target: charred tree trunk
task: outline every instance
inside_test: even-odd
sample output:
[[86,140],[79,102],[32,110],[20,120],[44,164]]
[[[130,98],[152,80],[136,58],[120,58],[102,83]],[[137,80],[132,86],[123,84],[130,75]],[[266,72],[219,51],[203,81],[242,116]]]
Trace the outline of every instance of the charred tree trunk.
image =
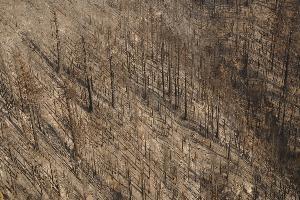
[[162,42],[161,49],[161,73],[162,83],[162,87],[163,99],[165,99],[165,85],[164,70],[164,42]]
[[91,112],[93,111],[93,105],[92,88],[92,80],[91,76],[88,75],[89,72],[90,74],[90,69],[88,73],[87,71],[87,56],[86,45],[84,37],[83,36],[81,37],[83,48],[83,54],[84,54],[83,56],[84,68],[86,75],[87,88],[88,94],[88,100],[89,104],[88,107],[88,111]]
[[55,11],[54,13],[54,22],[55,30],[56,46],[56,52],[57,56],[56,54],[57,58],[56,62],[57,64],[57,73],[60,73],[61,69],[61,61],[59,60],[61,60],[60,56],[61,58],[60,45],[59,29],[59,27],[57,19],[57,15]]
[[35,150],[38,150],[39,149],[39,145],[37,132],[35,122],[35,115],[34,106],[32,105],[30,105],[30,119],[32,127],[33,136],[34,140],[34,145],[33,145]]
[[281,160],[285,159],[286,150],[287,146],[287,135],[284,135],[285,129],[286,108],[287,95],[288,89],[288,82],[289,70],[290,48],[291,42],[292,32],[290,32],[288,40],[288,43],[286,48],[286,52],[284,66],[285,71],[284,74],[284,82],[282,94],[283,110],[283,114],[282,119],[279,136],[280,145],[279,146],[279,160]]
[[[171,98],[172,90],[172,69],[171,71],[172,65],[172,59],[171,55],[172,49],[169,48],[168,51],[168,93]],[[172,101],[172,98],[169,99]]]
[[185,89],[184,100],[185,98],[184,111],[184,119],[187,120],[188,111],[187,110],[187,73],[185,73],[185,81],[184,85]]
[[110,54],[109,61],[110,72],[111,88],[111,104],[114,109],[115,107],[115,94],[114,77],[113,66],[112,61],[112,57]]
[[87,77],[87,85],[89,100],[89,104],[88,111],[91,112],[93,111],[93,105],[92,90],[92,79],[91,77]]

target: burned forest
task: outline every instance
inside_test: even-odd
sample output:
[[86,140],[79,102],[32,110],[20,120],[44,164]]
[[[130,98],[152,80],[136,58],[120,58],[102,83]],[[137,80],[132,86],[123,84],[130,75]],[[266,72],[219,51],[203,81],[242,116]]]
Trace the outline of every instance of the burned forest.
[[300,0],[0,0],[0,200],[214,200],[298,200],[300,196]]

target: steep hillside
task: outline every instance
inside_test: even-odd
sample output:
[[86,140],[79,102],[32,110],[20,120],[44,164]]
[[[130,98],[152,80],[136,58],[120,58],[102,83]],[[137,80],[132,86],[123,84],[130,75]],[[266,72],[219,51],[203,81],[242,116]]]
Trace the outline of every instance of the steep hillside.
[[300,27],[299,1],[293,0],[256,1],[246,0],[207,1],[201,0],[1,0],[0,7],[0,199],[40,199],[187,199],[300,199]]

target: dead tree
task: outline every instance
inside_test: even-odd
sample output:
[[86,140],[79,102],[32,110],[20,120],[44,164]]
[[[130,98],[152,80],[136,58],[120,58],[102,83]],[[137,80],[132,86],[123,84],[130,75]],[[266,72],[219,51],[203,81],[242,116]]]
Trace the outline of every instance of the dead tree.
[[187,50],[185,46],[184,47],[184,58],[185,70],[184,89],[184,93],[185,91],[184,96],[184,119],[187,120],[188,115],[187,100]]
[[143,98],[146,99],[147,97],[147,87],[148,77],[146,73],[146,64],[145,53],[144,40],[142,40],[142,59],[141,63],[142,62],[143,78],[144,90],[143,94]]
[[176,74],[174,78],[175,78],[175,92],[174,90],[175,94],[175,109],[177,109],[178,108],[180,103],[179,98],[180,100],[179,96],[179,92],[180,88],[179,84],[180,78],[180,45],[181,44],[177,43],[177,69],[175,74]]
[[[82,45],[83,51],[83,62],[85,73],[86,79],[86,83],[88,94],[88,100],[89,102],[88,107],[88,111],[91,112],[93,111],[93,104],[92,83],[92,79],[90,69],[87,65],[87,57],[86,44],[85,40],[83,36],[81,36]],[[90,70],[88,71],[87,71],[88,69]]]
[[110,75],[111,94],[111,105],[114,109],[115,107],[115,81],[114,77],[113,62],[113,52],[112,48],[113,48],[111,43],[110,40],[111,36],[111,32],[110,27],[107,32],[108,42],[107,50],[108,54],[109,67]]
[[184,85],[185,89],[184,100],[184,119],[187,120],[188,111],[187,110],[187,74],[185,71],[185,80]]
[[168,94],[170,98],[171,104],[172,102],[172,97],[171,99],[172,89],[172,44],[169,44],[168,53]]
[[59,30],[59,26],[57,18],[57,15],[55,11],[53,12],[54,24],[55,32],[56,48],[56,52],[57,60],[56,58],[57,69],[57,73],[60,73],[61,69],[61,52],[60,47],[61,49],[60,41]]
[[109,64],[110,72],[111,88],[111,104],[114,109],[115,107],[115,93],[114,78],[114,74],[112,60],[112,55],[110,55],[109,58]]
[[163,99],[165,99],[165,85],[164,70],[164,55],[165,57],[164,52],[164,42],[162,42],[161,47],[161,73],[162,83],[162,87]]
[[292,38],[292,32],[289,33],[289,34],[287,46],[285,51],[284,70],[285,68],[284,75],[284,84],[282,90],[282,94],[281,101],[283,104],[282,118],[281,123],[279,135],[279,139],[280,143],[279,148],[279,160],[281,160],[285,158],[286,149],[287,145],[287,137],[288,136],[284,135],[285,130],[286,110],[287,103],[288,89],[288,85],[289,69],[290,53],[290,49]]

